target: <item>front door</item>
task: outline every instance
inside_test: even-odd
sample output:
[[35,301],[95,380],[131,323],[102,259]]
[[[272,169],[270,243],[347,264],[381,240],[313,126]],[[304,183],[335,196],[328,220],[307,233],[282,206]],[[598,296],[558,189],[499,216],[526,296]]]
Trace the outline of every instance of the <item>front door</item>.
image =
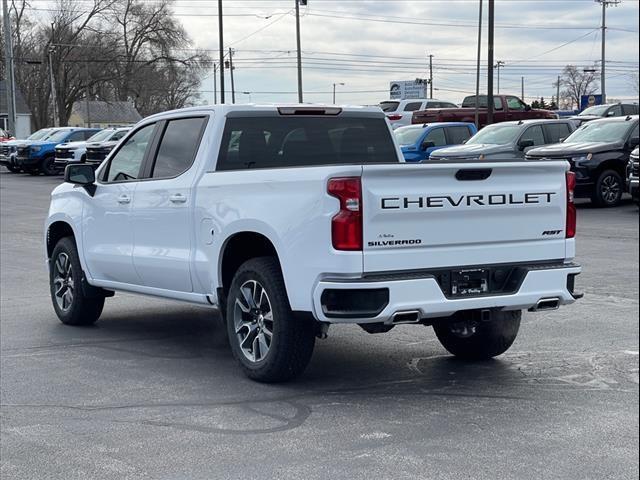
[[100,172],[94,196],[87,198],[83,213],[83,227],[85,258],[89,273],[95,279],[130,284],[139,284],[140,280],[133,266],[132,255],[134,238],[131,211],[144,159],[155,125],[153,124],[141,128],[129,138],[113,156],[106,167]]
[[140,276],[143,285],[150,287],[182,292],[193,292],[191,278],[191,255],[195,240],[195,232],[193,226],[194,183],[196,178],[196,169],[193,165],[207,117],[191,117],[174,119],[161,123],[158,146],[155,153],[149,156],[145,170],[145,181],[139,183],[133,205],[133,228],[135,239],[133,258],[134,267]]

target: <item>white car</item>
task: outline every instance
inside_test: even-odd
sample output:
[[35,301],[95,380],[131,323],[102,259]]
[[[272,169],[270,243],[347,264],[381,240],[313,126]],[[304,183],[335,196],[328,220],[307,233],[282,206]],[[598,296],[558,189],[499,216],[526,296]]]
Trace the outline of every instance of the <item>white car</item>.
[[433,108],[458,108],[455,104],[450,102],[433,99],[406,99],[404,100],[387,100],[380,103],[380,107],[386,115],[394,131],[398,127],[411,125],[413,112]]
[[74,163],[85,163],[87,147],[90,144],[96,144],[105,142],[116,141],[122,138],[130,128],[125,126],[122,128],[109,128],[99,131],[86,140],[66,143],[56,146],[55,151],[55,158],[54,162],[56,166],[64,168],[67,164]]
[[574,263],[575,236],[574,176],[567,161],[518,161],[405,164],[383,113],[377,108],[296,105],[282,106],[224,105],[188,108],[150,116],[136,125],[97,169],[88,164],[71,164],[65,170],[65,182],[53,190],[44,238],[53,307],[62,323],[88,326],[99,319],[106,298],[118,290],[177,300],[221,310],[234,356],[249,378],[268,382],[285,380],[301,373],[310,360],[316,337],[325,338],[330,324],[357,324],[370,333],[384,333],[399,324],[432,326],[443,345],[453,354],[470,359],[485,359],[504,353],[517,337],[522,310],[554,310],[579,298],[573,287],[582,267]]

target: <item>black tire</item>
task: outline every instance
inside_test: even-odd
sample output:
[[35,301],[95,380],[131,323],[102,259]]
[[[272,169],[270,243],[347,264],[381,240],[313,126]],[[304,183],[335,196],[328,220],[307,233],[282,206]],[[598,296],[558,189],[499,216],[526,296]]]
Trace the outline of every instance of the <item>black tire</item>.
[[[281,271],[277,260],[272,257],[259,257],[249,260],[241,265],[235,274],[228,293],[225,316],[229,341],[233,354],[248,377],[257,381],[270,383],[290,380],[303,372],[310,360],[315,344],[315,326],[312,321],[294,317],[290,307]],[[260,358],[262,348],[258,338],[261,334],[264,341],[266,354]],[[251,347],[252,351],[246,352],[241,345],[244,335],[246,340],[245,348]],[[254,300],[252,304],[243,293],[241,288]],[[259,286],[266,294],[266,301],[258,290]],[[271,312],[271,320],[267,319],[266,310]],[[245,308],[253,305],[251,312],[245,312]],[[271,338],[266,334],[271,331]],[[238,306],[236,300],[243,304]]]
[[55,160],[54,156],[47,156],[42,162],[40,170],[46,175],[49,176],[57,175],[59,173],[59,169],[55,164]]
[[[56,313],[61,322],[67,325],[79,326],[84,325],[91,325],[98,320],[102,312],[105,300],[104,296],[86,296],[84,284],[84,276],[78,255],[75,243],[72,237],[65,237],[60,240],[54,248],[50,263],[50,289],[53,306]],[[59,291],[63,285],[60,282],[60,278],[66,279],[66,290],[62,291],[63,296],[67,291],[71,291],[70,300],[67,294],[67,303],[59,303],[60,295]]]
[[20,169],[12,165],[6,165],[6,168],[12,173],[19,173],[20,171]]
[[467,336],[454,332],[453,325],[464,320],[464,311],[457,314],[449,321],[436,324],[434,328],[437,337],[445,349],[454,355],[469,360],[484,360],[492,358],[506,352],[514,342],[518,333],[522,315],[521,311],[507,311],[503,312],[495,312],[491,321],[478,321],[475,326],[475,332]]
[[596,182],[594,191],[592,197],[592,202],[599,207],[614,207],[620,204],[623,193],[625,189],[625,185],[622,176],[614,170],[604,170],[599,176]]

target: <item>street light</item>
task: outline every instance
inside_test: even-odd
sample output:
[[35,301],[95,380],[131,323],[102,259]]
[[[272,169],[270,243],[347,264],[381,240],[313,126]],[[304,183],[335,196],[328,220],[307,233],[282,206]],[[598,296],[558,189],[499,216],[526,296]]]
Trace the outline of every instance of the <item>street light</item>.
[[336,85],[343,86],[346,84],[341,82],[339,83],[333,83],[333,103],[335,106],[336,102]]

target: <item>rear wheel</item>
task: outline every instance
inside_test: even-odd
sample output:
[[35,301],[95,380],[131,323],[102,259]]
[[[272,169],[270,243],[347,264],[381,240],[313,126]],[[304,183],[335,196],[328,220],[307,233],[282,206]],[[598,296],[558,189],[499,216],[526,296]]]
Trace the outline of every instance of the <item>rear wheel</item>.
[[275,382],[288,380],[302,373],[310,361],[315,343],[315,328],[310,320],[295,318],[289,304],[282,276],[278,262],[273,257],[260,257],[249,260],[240,266],[234,277],[228,294],[226,308],[226,322],[228,335],[233,353],[247,376],[252,379],[263,382]]
[[84,277],[74,240],[70,237],[64,237],[56,244],[50,262],[50,291],[54,309],[61,322],[68,325],[90,325],[96,322],[101,315],[105,300],[104,296],[87,296],[83,287]]
[[595,189],[592,198],[593,203],[601,207],[612,207],[616,206],[620,203],[624,187],[622,176],[614,170],[606,170],[600,174],[596,182]]
[[464,318],[471,312],[461,312],[455,315],[452,320],[434,325],[434,331],[441,344],[452,354],[459,357],[472,360],[480,360],[492,358],[506,352],[514,342],[518,333],[521,320],[521,311],[494,312],[491,321],[477,321]]

